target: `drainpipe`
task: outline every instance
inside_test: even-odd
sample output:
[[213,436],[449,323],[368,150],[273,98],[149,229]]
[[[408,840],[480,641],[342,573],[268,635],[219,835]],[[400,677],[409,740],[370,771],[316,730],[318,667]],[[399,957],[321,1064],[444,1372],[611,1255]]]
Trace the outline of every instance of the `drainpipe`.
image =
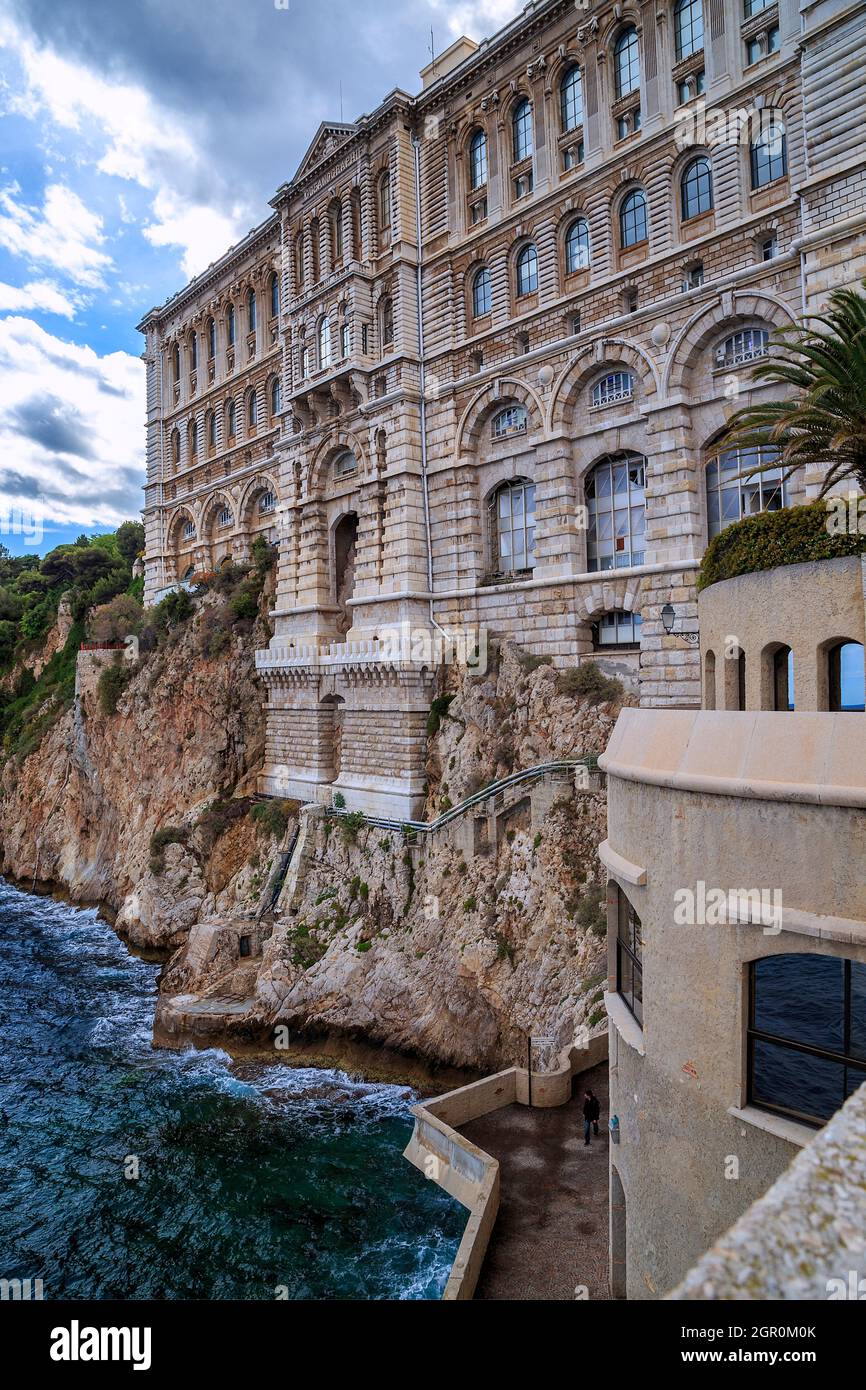
[[416,208],[416,296],[419,366],[420,421],[423,505],[427,553],[427,570],[429,601],[429,619],[432,626],[439,631],[450,645],[450,634],[435,620],[433,592],[434,588],[432,541],[429,498],[426,414],[426,373],[424,327],[422,293],[422,228],[420,160],[420,141],[416,134],[413,138],[414,170],[414,188]]

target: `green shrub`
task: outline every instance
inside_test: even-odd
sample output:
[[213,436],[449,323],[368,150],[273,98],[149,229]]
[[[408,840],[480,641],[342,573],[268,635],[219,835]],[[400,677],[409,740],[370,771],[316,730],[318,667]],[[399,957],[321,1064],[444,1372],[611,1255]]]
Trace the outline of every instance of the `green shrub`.
[[475,895],[471,895],[463,901],[462,907],[464,912],[474,912],[477,907],[477,901]]
[[229,602],[232,612],[238,620],[254,620],[258,613],[258,599],[256,593],[244,584],[232,597]]
[[549,666],[552,662],[552,657],[545,655],[537,655],[527,652],[517,651],[516,656],[518,663],[527,674],[532,672],[542,666]]
[[[720,581],[741,575],[780,566],[866,553],[866,535],[828,528],[832,518],[826,501],[820,501],[758,514],[729,525],[711,541],[704,555],[697,581],[698,592]],[[857,515],[857,500],[851,503],[849,514]]]
[[557,676],[557,688],[560,693],[581,698],[593,707],[603,703],[617,703],[622,699],[624,692],[623,684],[615,678],[605,676],[595,662],[585,662],[578,667],[559,672]]
[[277,800],[270,800],[254,805],[251,812],[252,819],[262,831],[274,838],[282,838],[285,834],[289,821],[289,808],[286,802]]
[[372,942],[369,940],[362,940],[356,943],[356,950],[361,953],[369,951],[371,948]]
[[154,622],[158,631],[165,632],[190,618],[194,612],[194,603],[189,593],[184,588],[172,592],[165,596],[156,607],[154,611]]
[[357,838],[358,831],[365,823],[365,817],[363,812],[355,811],[346,814],[340,818],[340,825],[344,840],[348,843],[354,843]]
[[102,714],[110,717],[116,713],[120,696],[133,674],[129,666],[125,666],[118,662],[107,667],[101,672],[98,682],[97,691]]
[[455,698],[455,694],[446,694],[435,698],[432,702],[427,721],[427,735],[432,737],[439,731],[442,719],[448,716],[449,707]]
[[150,870],[155,875],[161,874],[165,868],[164,850],[170,844],[179,843],[185,845],[188,833],[184,827],[177,827],[169,826],[156,831],[151,838],[150,845]]
[[346,805],[346,802],[344,794],[340,792],[336,792],[333,796],[333,806],[337,809],[344,809]]

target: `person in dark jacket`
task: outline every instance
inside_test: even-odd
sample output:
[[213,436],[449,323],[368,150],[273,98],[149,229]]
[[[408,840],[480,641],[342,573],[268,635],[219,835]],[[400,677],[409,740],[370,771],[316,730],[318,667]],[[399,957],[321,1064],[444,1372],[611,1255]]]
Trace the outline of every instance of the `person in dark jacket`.
[[600,1104],[591,1089],[587,1089],[584,1094],[583,1114],[584,1118],[584,1138],[585,1146],[590,1145],[590,1131],[591,1125],[597,1137],[599,1133],[598,1123],[600,1112]]

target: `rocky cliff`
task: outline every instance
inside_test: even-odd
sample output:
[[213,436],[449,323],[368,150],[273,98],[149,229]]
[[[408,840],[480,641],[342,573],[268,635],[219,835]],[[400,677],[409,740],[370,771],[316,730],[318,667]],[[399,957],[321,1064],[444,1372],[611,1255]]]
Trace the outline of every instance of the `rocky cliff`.
[[[602,1026],[601,988],[605,971],[601,880],[595,853],[605,821],[604,793],[596,781],[548,777],[479,807],[437,834],[408,834],[255,797],[256,774],[263,757],[263,717],[252,652],[267,639],[262,618],[239,634],[220,626],[219,596],[208,593],[189,619],[124,674],[114,712],[106,712],[99,676],[121,652],[81,652],[76,702],[20,765],[10,758],[4,766],[0,809],[3,871],[22,881],[61,888],[77,901],[101,901],[116,914],[116,925],[134,944],[173,952],[161,980],[158,1033],[171,1042],[192,1034],[251,1040],[273,1038],[275,1028],[295,1042],[337,1036],[399,1050],[435,1063],[487,1069],[523,1059],[528,1033],[555,1039],[555,1048]],[[513,770],[603,750],[617,711],[590,688],[510,647],[494,651],[491,669],[482,678],[448,667],[431,714],[428,771],[430,817]],[[274,912],[267,909],[293,842],[296,848]]]

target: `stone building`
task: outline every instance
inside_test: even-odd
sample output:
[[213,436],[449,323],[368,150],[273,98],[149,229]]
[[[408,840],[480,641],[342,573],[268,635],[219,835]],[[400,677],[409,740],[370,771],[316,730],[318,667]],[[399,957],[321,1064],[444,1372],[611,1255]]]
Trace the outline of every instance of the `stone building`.
[[[748,574],[711,585],[698,599],[706,707],[701,711],[623,710],[601,763],[608,776],[608,837],[599,851],[608,873],[610,1067],[611,1159],[611,1288],[614,1296],[647,1299],[670,1291],[704,1252],[774,1183],[816,1132],[866,1080],[866,758],[864,676],[866,557],[852,556]],[[807,1235],[794,1262],[806,1286],[813,1252]],[[738,634],[737,649],[725,650],[732,630]]]
[[[422,799],[424,727],[435,668],[444,655],[483,656],[487,634],[513,637],[562,666],[592,657],[633,681],[645,706],[697,706],[700,696],[694,576],[709,535],[747,510],[784,505],[815,492],[816,477],[786,489],[777,475],[744,476],[755,458],[733,453],[712,464],[707,454],[733,409],[758,395],[749,378],[772,333],[866,270],[866,159],[858,145],[865,44],[862,5],[833,0],[651,0],[576,6],[569,0],[539,0],[480,46],[463,38],[423,69],[419,95],[393,90],[369,116],[321,126],[295,175],[275,192],[272,217],[143,323],[148,371],[147,596],[247,553],[257,531],[280,545],[273,641],[258,662],[268,693],[268,747],[263,789],[316,800],[341,791],[350,805],[409,817]],[[670,633],[659,620],[666,603],[676,610]]]

